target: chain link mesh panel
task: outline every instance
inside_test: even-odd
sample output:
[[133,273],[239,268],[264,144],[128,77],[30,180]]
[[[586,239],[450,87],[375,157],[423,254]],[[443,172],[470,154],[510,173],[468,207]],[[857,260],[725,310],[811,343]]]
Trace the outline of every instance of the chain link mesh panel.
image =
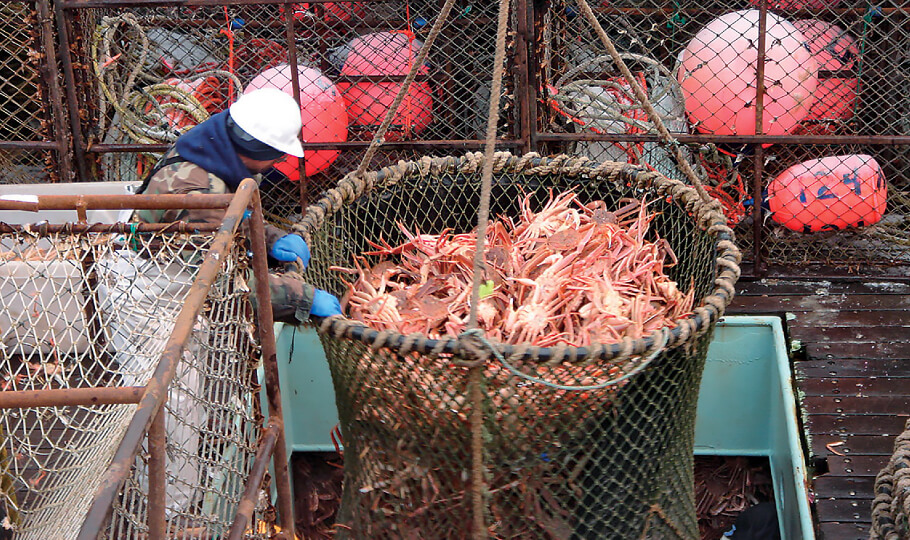
[[15,148],[17,149],[0,149],[0,183],[7,184],[30,184],[45,183],[51,180],[51,176],[48,174],[46,166],[51,157],[51,152]]
[[3,4],[0,11],[6,23],[0,30],[0,107],[0,140],[10,140],[27,141],[40,139],[41,131],[40,101],[36,99],[40,83],[36,60],[39,53],[38,42],[36,34],[37,16],[32,2],[9,2]]
[[[693,484],[694,415],[701,373],[710,332],[668,349],[636,376],[628,359],[581,362],[521,358],[521,351],[508,359],[515,372],[492,358],[482,365],[482,412],[485,525],[496,538],[697,538]],[[437,354],[416,353],[422,334],[408,335],[403,341],[385,332],[369,340],[357,331],[323,329],[321,336],[333,376],[345,449],[345,477],[338,536],[360,538],[465,538],[471,535],[472,452],[471,447],[473,406],[468,390],[469,369],[458,363],[468,358],[442,353],[441,342],[426,345]],[[341,295],[346,287],[330,266],[349,266],[352,255],[371,250],[371,242],[398,244],[407,240],[399,226],[425,234],[469,232],[475,225],[480,186],[480,166],[467,167],[464,161],[424,160],[372,179],[377,186],[358,197],[333,196],[325,198],[349,201],[328,213],[325,223],[312,231],[314,258],[308,273],[315,284]],[[715,247],[710,236],[694,224],[687,208],[658,188],[639,186],[629,179],[638,168],[595,176],[582,167],[573,174],[541,167],[520,172],[499,166],[494,173],[490,216],[518,215],[522,193],[529,193],[537,209],[547,201],[549,192],[575,191],[583,203],[602,199],[611,209],[630,196],[652,201],[654,234],[669,241],[680,262],[670,274],[685,289],[694,287],[697,303],[713,288]],[[565,386],[594,385],[608,379],[614,374],[615,386],[571,390]],[[537,376],[544,384],[527,380]]]
[[[47,54],[42,45],[38,18],[34,2],[4,2],[0,7],[0,14],[5,22],[0,31],[0,141],[11,142],[26,142],[45,141],[54,136],[52,114],[47,88],[48,81],[42,77],[46,75]],[[30,150],[23,148],[0,149],[0,183],[39,183],[57,178],[56,152]]]
[[[427,2],[364,1],[327,3],[298,3],[286,10],[284,5],[224,5],[185,7],[79,9],[81,35],[93,37],[88,60],[97,90],[98,116],[86,126],[90,140],[101,143],[172,143],[179,135],[206,118],[224,109],[248,87],[276,86],[292,93],[287,40],[288,17],[293,35],[304,121],[302,141],[322,146],[307,149],[302,165],[292,156],[277,165],[266,184],[265,200],[277,199],[276,213],[286,218],[291,212],[284,200],[299,201],[299,189],[286,181],[297,182],[302,168],[311,193],[319,193],[359,163],[359,158],[395,97],[439,11],[438,4]],[[456,6],[394,119],[386,140],[402,145],[436,141],[448,146],[457,141],[484,138],[495,30],[496,4]],[[104,159],[104,177],[120,180],[140,178],[159,154],[107,154]],[[505,138],[515,137],[514,80],[507,78],[499,134]],[[395,148],[381,151],[374,166],[382,166],[397,158]],[[514,57],[514,39],[510,39],[510,59]],[[353,141],[363,146],[342,146]]]
[[[30,390],[147,385],[213,235],[157,234],[138,233],[134,235],[46,233],[34,228],[1,234],[0,290],[3,390]],[[250,469],[261,425],[256,372],[258,349],[254,338],[246,250],[236,241],[197,321],[164,406],[167,446],[167,516],[169,534],[187,538],[219,538],[226,535]],[[135,404],[6,409],[1,412],[3,501],[18,539],[75,538],[93,496],[133,415]],[[148,450],[143,448],[113,510],[113,517],[105,538],[143,538],[147,532]]]
[[[732,144],[684,145],[684,151],[703,182],[724,205],[731,225],[736,224],[746,254],[751,250],[754,204],[764,205],[761,254],[766,262],[780,265],[825,264],[854,269],[861,265],[906,264],[908,147],[861,144],[857,142],[817,145],[774,144],[763,148],[762,201],[751,200],[755,169],[753,145]],[[814,2],[770,1],[765,62],[763,135],[850,136],[908,136],[906,89],[910,10],[894,1],[872,7]],[[759,0],[747,2],[709,2],[693,5],[625,1],[593,4],[597,17],[652,100],[671,133],[732,136],[755,135]],[[572,1],[555,2],[537,16],[538,41],[535,68],[541,81],[538,128],[547,134],[569,134],[570,142],[548,143],[548,150],[567,151],[590,157],[639,163],[676,178],[682,178],[669,152],[658,143],[633,141],[630,136],[654,131],[625,81]],[[595,140],[599,136],[612,136],[619,141]]]

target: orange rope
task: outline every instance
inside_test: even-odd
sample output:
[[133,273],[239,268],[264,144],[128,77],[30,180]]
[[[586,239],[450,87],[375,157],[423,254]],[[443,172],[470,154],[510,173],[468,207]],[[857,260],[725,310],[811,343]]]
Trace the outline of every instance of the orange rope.
[[[235,75],[234,68],[234,34],[231,28],[231,23],[227,8],[227,6],[223,6],[223,9],[227,28],[221,30],[219,33],[227,36],[229,43],[228,67],[228,71],[231,75]],[[228,80],[228,99],[229,103],[234,103],[234,89],[232,80]]]
[[[413,65],[414,56],[412,47],[415,36],[412,31],[409,1],[405,1],[406,19],[406,28],[403,32],[406,36],[408,40],[408,70],[410,71]],[[412,97],[409,89],[405,98],[407,102],[402,104],[405,106],[405,115],[404,138],[411,139],[411,127],[413,118],[412,101]]]
[[[723,165],[710,161],[703,156],[699,155],[700,162],[707,174],[709,182],[706,183],[705,189],[722,204],[729,226],[734,226],[743,220],[748,213],[745,207],[744,202],[748,197],[744,182],[741,176],[737,171],[732,181],[728,170]],[[729,152],[718,149],[719,152],[732,156]]]

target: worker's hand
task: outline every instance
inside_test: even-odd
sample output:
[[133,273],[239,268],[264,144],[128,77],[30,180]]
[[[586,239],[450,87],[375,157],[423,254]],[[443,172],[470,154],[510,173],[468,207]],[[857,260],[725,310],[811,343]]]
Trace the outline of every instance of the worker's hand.
[[288,234],[277,240],[273,245],[269,253],[274,259],[284,262],[294,262],[300,259],[305,269],[310,261],[310,252],[306,243],[302,237],[296,234]]
[[321,289],[315,289],[310,315],[320,317],[328,317],[342,314],[340,303],[337,297]]

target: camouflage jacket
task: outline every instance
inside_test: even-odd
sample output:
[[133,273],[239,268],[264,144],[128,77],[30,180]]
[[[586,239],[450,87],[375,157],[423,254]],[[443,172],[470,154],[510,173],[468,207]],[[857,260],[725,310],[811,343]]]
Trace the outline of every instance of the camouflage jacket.
[[[233,192],[222,179],[187,161],[180,161],[161,168],[150,178],[144,194],[223,194]],[[269,273],[269,282],[273,314],[276,321],[294,324],[307,321],[313,300],[314,287],[292,274],[281,274]],[[141,223],[162,223],[178,221],[200,223],[221,224],[225,210],[217,209],[174,209],[170,210],[137,210],[134,215]],[[287,233],[279,228],[266,224],[265,231],[267,250],[271,248],[276,241]],[[160,160],[163,161],[178,154],[172,147]],[[248,238],[249,234],[248,222],[241,226],[241,234]],[[255,282],[250,286],[255,292]]]

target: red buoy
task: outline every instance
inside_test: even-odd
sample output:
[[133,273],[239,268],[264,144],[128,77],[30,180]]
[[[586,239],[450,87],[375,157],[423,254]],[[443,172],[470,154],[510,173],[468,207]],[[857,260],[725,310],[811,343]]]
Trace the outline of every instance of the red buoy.
[[825,21],[813,19],[796,20],[793,24],[804,36],[809,49],[823,74],[819,74],[819,83],[815,93],[816,98],[798,131],[823,134],[831,131],[818,121],[826,120],[847,120],[853,116],[857,97],[858,79],[851,74],[859,54],[859,49],[853,37],[840,27]]
[[[685,110],[697,131],[722,135],[751,135],[756,133],[758,50],[760,14],[759,10],[743,10],[725,14],[709,23],[692,39],[682,53],[678,76],[685,101]],[[813,102],[817,83],[817,65],[811,54],[804,46],[804,37],[792,24],[770,12],[767,16],[762,133],[769,135],[789,135],[806,115]]]
[[[302,126],[302,143],[332,143],[343,142],[347,140],[348,119],[343,99],[335,85],[316,68],[298,67],[298,73]],[[247,86],[244,93],[248,93],[255,89],[271,87],[279,89],[292,96],[291,67],[284,64],[266,70],[255,77]],[[305,150],[305,175],[310,176],[328,168],[338,157],[340,150]],[[294,182],[300,180],[298,157],[288,156],[282,161],[274,166]]]
[[[347,77],[369,76],[382,77],[407,75],[422,44],[410,31],[370,33],[352,40],[346,48],[347,52],[340,71],[342,81]],[[339,82],[338,87],[344,97],[352,127],[357,125],[365,138],[371,138],[389,110],[402,85],[400,81],[368,81]],[[411,84],[405,97],[393,118],[392,124],[385,138],[391,141],[410,138],[421,133],[432,122],[432,90],[426,81],[416,81]],[[429,71],[428,66],[420,66],[418,75],[426,75]]]
[[804,232],[814,232],[872,225],[881,219],[886,209],[887,187],[880,165],[870,155],[841,155],[809,160],[790,167],[770,182],[768,190],[768,201],[772,219],[790,230]]

